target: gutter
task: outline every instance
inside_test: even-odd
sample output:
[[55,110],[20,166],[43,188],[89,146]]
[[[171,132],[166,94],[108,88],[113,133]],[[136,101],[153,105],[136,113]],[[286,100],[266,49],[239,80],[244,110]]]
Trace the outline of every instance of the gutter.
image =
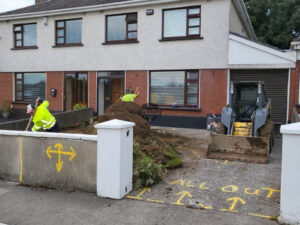
[[249,35],[250,35],[251,39],[257,40],[257,38],[248,13],[246,6],[244,2],[244,0],[232,0],[241,17],[243,23],[246,28]]
[[145,6],[149,5],[164,4],[180,2],[182,2],[182,0],[132,0],[134,1],[123,2],[113,3],[100,5],[96,5],[80,7],[63,9],[45,11],[41,12],[25,13],[0,16],[0,21],[15,20],[21,19],[36,18],[50,16],[65,15],[79,13],[90,12],[107,10],[114,9],[133,7]]

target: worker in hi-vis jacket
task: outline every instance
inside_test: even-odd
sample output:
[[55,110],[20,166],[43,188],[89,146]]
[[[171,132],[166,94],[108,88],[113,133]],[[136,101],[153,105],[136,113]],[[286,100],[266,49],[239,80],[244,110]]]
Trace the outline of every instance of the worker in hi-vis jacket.
[[127,94],[122,97],[122,101],[125,102],[134,102],[135,100],[135,98],[139,97],[139,92],[140,94],[139,87],[137,87],[133,93],[133,90],[131,89],[127,89]]
[[27,105],[27,114],[31,114],[33,116],[33,120],[34,126],[32,127],[32,131],[35,132],[41,130],[45,132],[59,132],[59,126],[54,116],[50,113],[48,109],[49,105],[49,102],[41,99],[37,99],[35,104],[36,105],[32,104]]

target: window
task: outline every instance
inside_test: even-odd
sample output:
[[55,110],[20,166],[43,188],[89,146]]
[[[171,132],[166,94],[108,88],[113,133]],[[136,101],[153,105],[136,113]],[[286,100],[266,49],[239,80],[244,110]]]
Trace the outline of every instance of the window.
[[81,44],[82,42],[82,20],[80,19],[77,19],[73,20],[68,20],[60,21],[56,21],[56,44],[57,46],[62,45],[72,45]]
[[163,10],[163,39],[171,39],[194,38],[200,38],[201,16],[201,11],[200,6],[195,6],[197,7],[182,8],[178,9],[169,9]]
[[151,72],[150,104],[169,106],[175,106],[198,107],[199,89],[199,71],[163,71],[161,72]]
[[39,97],[45,99],[45,91],[46,75],[43,73],[16,73],[15,76],[15,100],[18,102],[27,102],[34,101]]
[[128,13],[130,14],[117,15],[107,16],[106,19],[106,42],[129,42],[131,41],[136,42],[137,40],[137,13]]
[[25,48],[36,47],[37,45],[37,24],[25,24],[21,25],[14,25],[14,32],[15,48]]

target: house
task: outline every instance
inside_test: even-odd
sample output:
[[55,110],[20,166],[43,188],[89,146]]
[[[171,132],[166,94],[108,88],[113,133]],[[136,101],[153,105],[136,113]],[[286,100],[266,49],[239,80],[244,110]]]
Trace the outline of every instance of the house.
[[243,0],[90,0],[37,0],[35,5],[0,14],[0,101],[11,99],[15,108],[23,108],[38,96],[48,99],[51,103],[51,109],[60,111],[71,110],[76,103],[85,104],[93,108],[95,113],[102,114],[107,107],[120,99],[126,89],[140,87],[140,95],[136,102],[140,104],[156,105],[162,110],[163,118],[160,123],[164,125],[173,125],[195,127],[202,127],[208,113],[220,113],[229,100],[230,80],[264,80],[268,95],[272,100],[272,118],[277,123],[286,123],[291,117],[292,107],[299,102],[299,79],[300,61],[296,62],[296,51],[285,52],[257,42],[256,37]]

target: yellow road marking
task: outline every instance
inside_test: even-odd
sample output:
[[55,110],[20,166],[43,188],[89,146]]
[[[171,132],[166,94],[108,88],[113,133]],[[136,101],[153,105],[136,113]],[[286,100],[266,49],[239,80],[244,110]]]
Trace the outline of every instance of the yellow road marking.
[[131,196],[127,195],[126,198],[131,199],[139,200],[143,200],[141,197],[146,191],[151,192],[151,188],[145,188],[136,196]]
[[246,203],[242,198],[236,197],[231,198],[227,199],[227,201],[231,201],[233,202],[230,208],[228,209],[221,209],[221,211],[233,212],[237,212],[239,211],[235,210],[235,207],[238,202],[242,203],[244,206]]
[[267,198],[271,198],[271,196],[272,196],[274,192],[280,192],[280,190],[269,188],[267,188],[263,187],[264,190],[268,190],[269,192],[267,196]]
[[180,183],[181,186],[184,186],[184,182],[185,184],[184,180],[180,179],[175,181],[174,181],[168,184],[173,185],[179,183]]
[[237,186],[233,185],[228,185],[230,186],[225,186],[220,189],[224,192],[232,193],[238,191],[239,189]]
[[163,203],[165,202],[160,200],[156,200],[150,199],[148,197],[147,201],[149,202],[158,203]]
[[175,205],[184,206],[183,202],[182,204],[181,202],[185,196],[187,196],[191,198],[192,198],[192,194],[190,192],[186,191],[183,191],[178,193],[175,195],[180,195],[180,196],[176,203],[169,203]]
[[200,189],[207,190],[210,188],[204,186],[208,183],[204,182],[200,184],[199,187]]
[[270,219],[271,219],[275,217],[263,215],[260,214],[248,213],[248,215],[258,217]]

